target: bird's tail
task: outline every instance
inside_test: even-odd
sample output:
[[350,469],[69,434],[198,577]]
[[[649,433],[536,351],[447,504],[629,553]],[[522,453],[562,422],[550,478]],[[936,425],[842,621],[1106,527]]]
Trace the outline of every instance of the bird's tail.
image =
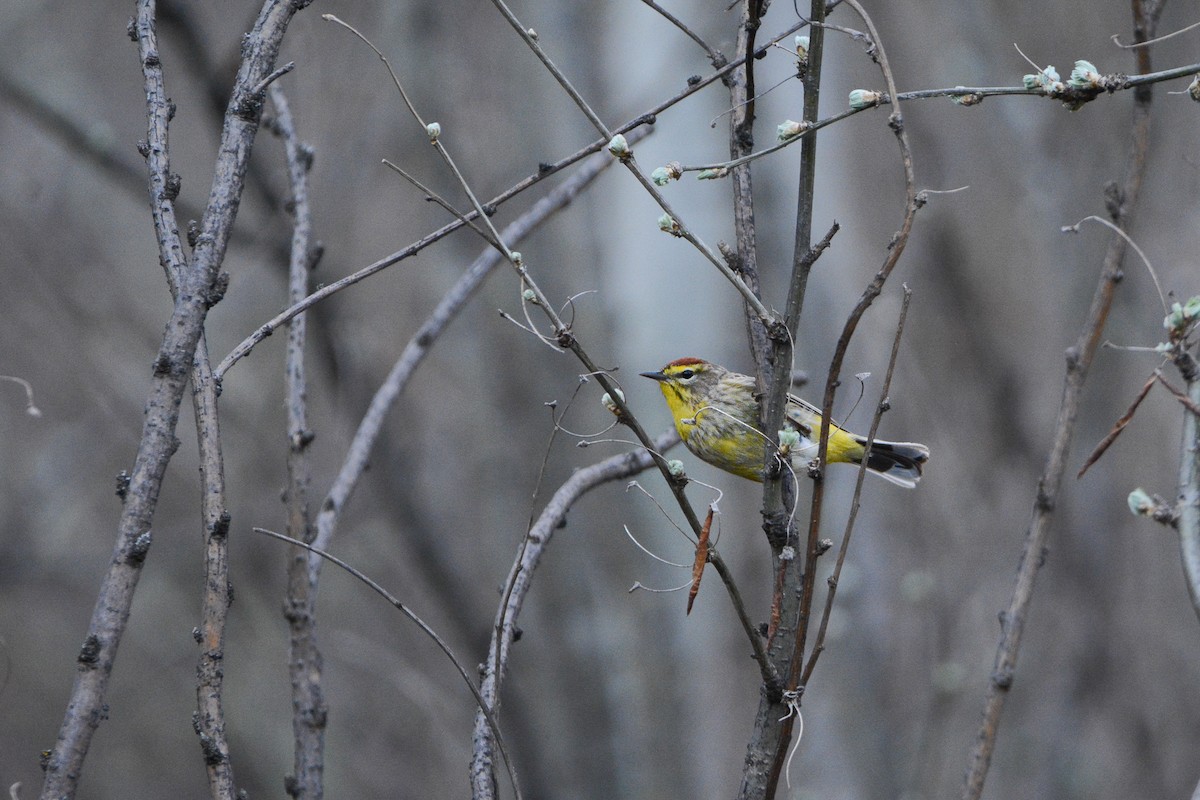
[[[929,448],[923,444],[904,442],[889,442],[876,440],[872,445],[867,464],[868,470],[893,483],[908,488],[914,488],[921,477],[922,467],[928,460],[930,453]],[[866,437],[856,436],[857,443],[865,447]]]

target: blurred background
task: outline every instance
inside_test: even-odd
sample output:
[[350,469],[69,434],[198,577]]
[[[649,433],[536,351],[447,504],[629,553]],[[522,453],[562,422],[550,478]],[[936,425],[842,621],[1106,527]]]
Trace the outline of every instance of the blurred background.
[[[1123,176],[1132,98],[1126,91],[1070,113],[1051,100],[994,97],[969,110],[942,98],[904,106],[920,189],[965,191],[930,197],[890,285],[866,317],[848,357],[837,413],[865,429],[883,376],[904,282],[915,292],[881,437],[927,442],[934,456],[916,492],[868,480],[827,648],[804,697],[804,737],[791,767],[790,798],[932,798],[958,794],[1061,393],[1065,349],[1075,341],[1093,292],[1108,234],[1096,224],[1067,236],[1059,228],[1104,210],[1103,185]],[[0,373],[30,380],[42,417],[26,416],[19,386],[0,381],[0,783],[41,787],[38,752],[53,745],[120,511],[113,478],[133,464],[154,355],[171,304],[154,243],[138,140],[146,135],[141,69],[125,30],[133,3],[51,1],[0,5]],[[1133,487],[1174,497],[1182,409],[1156,389],[1109,453],[1080,481],[1072,474],[1127,407],[1156,363],[1152,353],[1105,348],[1094,363],[989,782],[988,797],[1189,797],[1200,776],[1200,627],[1187,599],[1175,536],[1126,510]],[[672,561],[690,561],[691,549],[647,495],[612,484],[583,499],[552,543],[525,607],[501,717],[529,798],[728,797],[736,793],[759,690],[758,674],[724,592],[711,577],[688,618],[684,594],[627,593],[631,584],[676,587],[689,577],[642,554],[622,531]],[[488,2],[326,2],[296,16],[280,57],[298,67],[281,81],[316,161],[311,175],[315,225],[326,251],[312,279],[325,284],[403,247],[448,219],[380,163],[397,162],[463,207],[467,204],[400,101],[377,57],[321,13],[337,14],[373,38],[483,198],[592,141],[593,130]],[[550,400],[566,408],[582,369],[499,316],[520,309],[516,277],[499,269],[434,348],[395,408],[331,549],[389,588],[441,633],[468,666],[483,658],[502,582],[530,518],[572,470],[629,447],[621,441],[579,449],[571,435],[552,436]],[[549,297],[575,301],[575,332],[597,361],[615,367],[633,409],[653,432],[670,424],[657,387],[635,375],[689,354],[752,372],[739,296],[690,246],[657,231],[658,208],[624,170],[615,170],[519,248]],[[441,654],[411,624],[343,572],[324,570],[319,611],[329,712],[328,797],[465,797],[474,702]],[[202,758],[191,724],[202,564],[194,430],[187,401],[147,563],[81,787],[80,797],[207,797]],[[233,524],[231,555],[235,599],[226,648],[226,703],[235,777],[252,797],[280,796],[292,763],[283,596],[286,550],[250,527],[284,528],[283,338],[275,335],[226,376],[221,404]],[[1066,75],[1079,57],[1107,72],[1130,71],[1128,4],[1051,1],[1018,15],[1006,4],[869,3],[901,89],[1017,85],[1030,68],[1013,46]],[[482,247],[466,230],[318,306],[309,317],[315,509],[372,394],[415,330]],[[821,132],[816,229],[843,226],[810,282],[795,365],[814,379],[802,392],[818,400],[837,334],[902,219],[902,174],[885,113],[877,110]],[[527,0],[514,8],[609,125],[635,117],[711,70],[702,51],[646,6],[633,1],[572,4]],[[255,4],[162,2],[160,48],[177,114],[171,129],[173,169],[183,177],[180,218],[197,217],[207,197],[223,105]],[[1169,291],[1200,294],[1196,109],[1177,83],[1158,86],[1149,175],[1132,231]],[[211,315],[207,341],[218,359],[284,305],[288,197],[281,143],[262,131],[226,268],[233,284]],[[756,620],[767,617],[770,582],[757,485],[719,473],[679,450],[691,476],[721,489],[720,544]],[[727,159],[727,94],[719,83],[659,116],[655,134],[635,149],[642,166]],[[798,148],[788,148],[755,166],[764,298],[780,307],[792,250]],[[1119,346],[1152,346],[1163,338],[1161,306],[1146,268],[1130,259],[1105,336]],[[687,179],[664,191],[708,244],[732,240],[729,184]],[[758,144],[801,109],[792,56],[778,48],[758,63],[759,106]],[[883,87],[860,44],[831,31],[822,102],[826,115],[841,110],[850,89]],[[732,54],[736,15],[717,4],[675,0],[668,7],[715,47]],[[562,421],[573,432],[596,433],[611,422],[589,382]],[[840,538],[854,471],[832,469],[825,536]],[[1192,33],[1155,46],[1156,69],[1195,62]],[[772,5],[759,41],[795,22],[792,4]],[[512,221],[562,175],[500,208],[498,223]],[[644,474],[640,484],[675,516],[660,477]],[[1192,22],[1181,3],[1167,9],[1161,33]],[[858,372],[867,372],[866,399],[851,415]],[[689,492],[700,508],[714,495],[697,484]],[[830,22],[862,28],[845,7]]]

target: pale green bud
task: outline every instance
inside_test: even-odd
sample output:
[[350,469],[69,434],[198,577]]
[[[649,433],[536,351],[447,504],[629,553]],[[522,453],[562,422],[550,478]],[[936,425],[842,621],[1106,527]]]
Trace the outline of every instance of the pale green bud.
[[436,142],[440,136],[441,132],[441,128],[440,124],[436,122],[431,122],[426,127],[426,132],[431,142]]
[[786,120],[777,127],[777,136],[780,142],[785,142],[795,138],[801,134],[807,127],[807,123],[791,120]]
[[1081,89],[1099,88],[1101,76],[1094,64],[1085,60],[1077,60],[1067,82],[1072,88]]
[[1139,487],[1130,493],[1127,500],[1130,511],[1135,515],[1144,516],[1151,514],[1154,509],[1156,504],[1151,496]]
[[1053,66],[1047,66],[1046,68],[1034,74],[1025,75],[1023,78],[1023,84],[1026,89],[1040,89],[1051,93],[1062,90],[1063,86],[1060,80],[1059,74]]
[[1163,324],[1166,329],[1172,331],[1182,330],[1186,323],[1183,307],[1177,302],[1172,304],[1170,312],[1164,319]]
[[616,134],[610,141],[607,147],[610,153],[618,158],[623,159],[628,158],[631,152],[626,139],[622,134]]
[[859,110],[877,106],[882,99],[882,93],[871,90],[857,89],[849,92],[849,105],[851,109]]
[[[609,393],[604,393],[601,399],[601,404],[609,411],[614,414],[618,414],[619,410],[618,406]],[[623,392],[619,389],[614,388],[614,392],[619,399],[624,402],[624,397]]]
[[684,466],[682,461],[675,459],[667,460],[667,469],[670,475],[677,478],[684,475]]

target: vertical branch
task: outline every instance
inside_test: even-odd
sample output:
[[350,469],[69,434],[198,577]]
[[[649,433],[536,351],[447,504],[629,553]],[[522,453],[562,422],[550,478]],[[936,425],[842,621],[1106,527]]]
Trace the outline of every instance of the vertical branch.
[[[769,433],[781,429],[786,406],[787,384],[782,365],[790,365],[795,326],[802,309],[807,280],[813,264],[838,230],[836,223],[819,244],[811,246],[812,202],[816,151],[813,131],[808,133],[802,147],[801,195],[798,213],[795,258],[785,318],[791,340],[774,339],[775,375],[766,399],[764,422]],[[818,538],[823,502],[823,479],[819,470],[814,480],[806,544],[803,551],[802,571],[797,571],[794,551],[781,550],[792,557],[778,560],[781,612],[780,649],[789,644],[792,651],[785,655],[787,668],[786,694],[798,700],[805,688],[799,683],[814,594]],[[827,377],[816,462],[823,466],[827,460],[829,423],[842,363],[858,323],[880,292],[904,251],[918,207],[912,158],[902,116],[897,103],[888,119],[898,143],[905,178],[906,200],[903,221],[889,246],[884,262],[850,313],[834,351]],[[763,696],[744,776],[743,795],[773,797],[796,715],[784,713],[782,699]],[[782,480],[764,481],[764,526],[775,549],[795,540],[785,503],[787,484]],[[823,4],[815,0],[810,40],[808,74],[814,90],[819,79],[823,45]],[[876,47],[874,54],[892,97],[897,96],[894,79],[882,42],[870,18],[857,0],[845,0],[863,20]],[[751,754],[761,759],[768,753],[768,744],[774,744],[762,794],[747,794],[747,779],[752,773]],[[808,124],[815,120],[816,100],[806,90],[804,122]],[[799,609],[787,606],[799,592]]]
[[296,10],[308,3],[266,1],[252,33],[245,38],[242,61],[224,127],[208,206],[190,263],[183,254],[172,206],[180,181],[168,171],[166,131],[174,108],[165,95],[161,60],[155,35],[155,0],[140,0],[130,34],[138,43],[148,109],[148,140],[141,146],[150,168],[150,199],[161,260],[177,295],[154,365],[152,388],[146,403],[144,425],[124,501],[110,567],[103,580],[80,654],[74,684],[57,740],[47,759],[42,798],[74,797],[91,739],[104,714],[107,686],[151,540],[150,528],[165,470],[179,443],[175,437],[180,404],[208,308],[220,298],[217,279],[243,188],[246,163],[257,128],[259,83],[271,72],[284,31]]
[[[748,56],[754,52],[756,36],[768,3],[761,0],[746,0],[742,5],[737,33],[735,57],[742,65],[725,76],[724,81],[729,90],[731,107],[730,122],[730,157],[735,161],[754,150],[755,94],[754,59]],[[754,213],[751,163],[744,163],[731,168],[730,177],[733,194],[733,207],[737,262],[730,265],[743,279],[754,294],[761,297],[757,259],[757,244]],[[766,359],[768,348],[765,325],[747,305],[746,315],[751,351],[760,375],[771,368]],[[722,251],[728,261],[730,256]]]
[[[291,797],[314,800],[323,796],[324,739],[327,711],[322,689],[322,655],[318,645],[316,627],[317,578],[309,572],[309,553],[294,545],[289,552],[284,612],[289,626],[289,670],[293,711],[293,771],[284,784]],[[287,535],[310,544],[316,535],[311,523],[308,495],[311,471],[307,452],[314,435],[308,427],[304,354],[306,339],[306,315],[302,313],[289,320],[285,360],[285,392],[287,449],[287,486],[286,493]],[[306,297],[314,255],[311,205],[309,201],[308,174],[312,161],[312,150],[299,140],[286,96],[278,86],[270,87],[270,99],[276,113],[272,128],[284,141],[290,188],[293,227],[289,262],[288,303],[292,305]]]
[[[766,439],[764,461],[772,458],[774,433],[782,428],[790,385],[794,338],[802,309],[808,276],[816,255],[811,245],[817,138],[815,131],[807,134],[802,142],[793,264],[784,317],[787,335],[770,337],[770,352],[757,356],[760,386],[765,388],[761,411]],[[772,563],[776,581],[776,600],[780,621],[768,646],[768,660],[782,677],[791,674],[798,626],[806,624],[800,617],[799,594],[802,567],[814,567],[815,556],[802,565],[795,548],[795,529],[787,509],[793,504],[795,488],[786,470],[775,478],[768,477],[763,486],[763,526],[772,550]],[[773,797],[795,717],[787,712],[780,688],[763,687],[745,760],[739,800]],[[810,40],[804,84],[803,121],[811,124],[817,121],[823,56],[825,0],[812,0],[810,7]]]
[[224,668],[224,635],[231,599],[231,589],[228,573],[228,534],[231,520],[227,505],[217,398],[219,389],[213,378],[205,338],[202,334],[196,349],[192,372],[193,400],[199,446],[202,493],[201,497],[205,558],[201,624],[198,629],[197,640],[202,649],[197,668],[197,715],[194,723],[200,742],[208,777],[211,797],[215,800],[235,800],[236,790],[225,728],[222,695]]
[[[1123,235],[1111,235],[1100,277],[1085,323],[1075,344],[1066,351],[1066,374],[1051,448],[1039,483],[1018,566],[1012,597],[1001,617],[1002,634],[985,697],[981,724],[971,754],[962,795],[965,800],[979,800],[995,746],[1001,712],[1014,679],[1019,648],[1036,578],[1046,553],[1049,523],[1055,509],[1079,403],[1090,364],[1099,343],[1121,274],[1128,241]],[[1152,92],[1150,86],[1139,86],[1135,91],[1131,143],[1123,186],[1109,188],[1109,210],[1114,223],[1127,230],[1140,193],[1148,149]],[[1133,0],[1135,38],[1139,43],[1153,38],[1162,5],[1158,0]],[[1136,48],[1139,72],[1150,72],[1149,47]]]
[[[827,462],[828,442],[835,394],[840,381],[840,372],[852,338],[862,317],[880,294],[906,247],[920,203],[917,197],[914,165],[899,103],[894,103],[887,121],[897,140],[905,180],[906,202],[901,227],[894,235],[883,263],[851,311],[836,344],[827,376],[822,411],[822,422],[818,438],[817,461],[822,470]],[[789,688],[795,688],[802,660],[815,587],[815,564],[823,498],[824,481],[818,478],[814,484],[809,524],[800,614],[801,624],[796,643],[796,655],[792,663],[794,672]],[[845,0],[863,20],[875,48],[873,58],[877,61],[891,97],[898,96],[895,80],[882,42],[872,20],[857,0]]]
[[1200,406],[1200,368],[1190,354],[1185,354],[1187,359],[1176,360],[1186,382],[1186,391],[1193,407],[1184,409],[1184,422],[1181,450],[1178,529],[1180,538],[1182,562],[1189,595],[1196,613],[1200,617],[1200,416],[1195,409]]

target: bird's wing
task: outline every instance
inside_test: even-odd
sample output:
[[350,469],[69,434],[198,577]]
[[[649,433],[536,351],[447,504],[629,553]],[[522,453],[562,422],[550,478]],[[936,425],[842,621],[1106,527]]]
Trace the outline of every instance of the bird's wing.
[[815,430],[819,427],[821,416],[818,408],[799,397],[789,394],[786,416],[798,428],[800,433],[807,438],[813,437]]

